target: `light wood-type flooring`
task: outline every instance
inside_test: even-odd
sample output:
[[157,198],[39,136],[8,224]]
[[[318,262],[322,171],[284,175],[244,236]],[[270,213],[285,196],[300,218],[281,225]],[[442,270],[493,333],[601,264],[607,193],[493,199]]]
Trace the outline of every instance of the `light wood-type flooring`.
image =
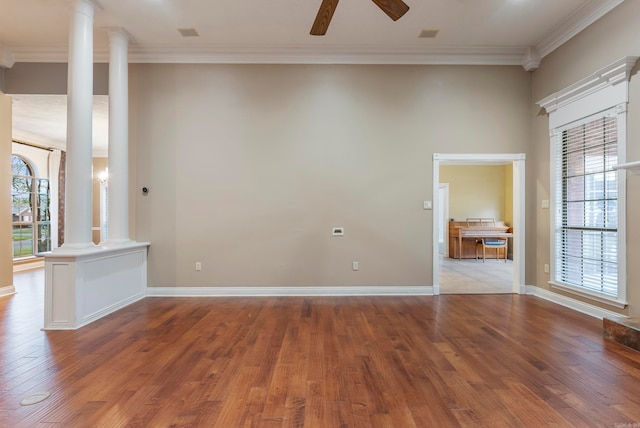
[[441,294],[488,294],[513,293],[513,260],[506,260],[486,259],[483,264],[482,260],[445,258],[440,257],[440,269],[439,282]]
[[[512,295],[449,295],[434,297],[245,298],[147,298],[77,331],[42,331],[42,270],[15,275],[19,294],[0,299],[0,427],[16,427],[508,427],[627,427],[640,422],[640,354],[602,339],[602,321],[531,296]],[[50,391],[50,398],[32,406],[20,406],[20,400],[38,391]]]

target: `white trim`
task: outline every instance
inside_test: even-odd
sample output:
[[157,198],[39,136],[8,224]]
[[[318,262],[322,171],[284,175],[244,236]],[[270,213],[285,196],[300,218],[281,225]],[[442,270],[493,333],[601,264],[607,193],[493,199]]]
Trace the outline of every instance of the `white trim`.
[[[342,45],[324,46],[285,45],[265,47],[212,44],[204,44],[188,46],[162,45],[139,45],[134,42],[130,44],[129,63],[212,63],[301,64],[417,64],[450,65],[521,65],[527,71],[535,70],[542,59],[623,2],[625,0],[593,0],[587,2],[572,15],[533,46],[426,46],[389,49],[376,46],[346,46]],[[37,45],[8,44],[0,47],[0,67],[12,67],[15,62],[66,62],[68,58],[68,44]],[[109,46],[99,45],[94,47],[94,62],[109,63]],[[97,12],[103,9],[96,2],[92,1]]]
[[[440,193],[442,190],[444,196],[445,206],[443,212],[444,214],[442,219],[440,217],[438,234],[436,236],[438,240],[438,246],[439,244],[439,239],[440,231],[442,231],[443,237],[443,257],[446,257],[449,253],[449,231],[448,227],[449,211],[450,200],[449,193],[450,190],[449,183],[439,183],[438,197],[440,197]],[[439,254],[439,247],[438,252]]]
[[4,297],[8,296],[13,295],[16,293],[15,286],[11,285],[10,286],[0,287],[0,297]]
[[45,256],[45,287],[44,330],[70,330],[77,329],[143,298],[146,296],[147,274],[147,253],[149,244],[132,242],[128,245],[109,247],[105,246],[83,251],[70,251],[63,249],[49,253]]
[[304,287],[299,287],[150,287],[146,287],[148,297],[273,297],[278,296],[289,297],[312,296],[428,296],[433,295],[433,287],[429,286],[349,286],[327,287]]
[[586,28],[623,2],[625,0],[606,0],[603,2],[585,2],[585,6],[581,7],[578,11],[571,16],[537,43],[535,47],[541,57],[543,58],[558,48]]
[[504,164],[519,160],[526,160],[526,154],[522,153],[511,154],[499,153],[487,154],[483,153],[463,154],[433,153],[433,160],[444,161],[448,165],[467,165],[488,164]]
[[9,48],[2,44],[0,44],[0,68],[12,68],[15,63],[15,59],[13,53]]
[[541,298],[551,302],[574,310],[599,319],[611,317],[619,317],[625,315],[605,309],[556,293],[550,291],[542,288],[530,285],[526,285],[526,294]]
[[513,227],[514,231],[513,244],[513,279],[512,292],[520,294],[525,294],[525,229],[526,225],[525,220],[526,213],[525,204],[526,199],[525,194],[525,166],[526,154],[522,153],[508,154],[453,154],[433,153],[432,199],[434,203],[432,221],[432,266],[434,295],[438,295],[440,290],[439,277],[440,266],[437,235],[439,231],[439,200],[438,196],[439,188],[440,163],[448,165],[498,165],[513,164]]
[[618,170],[628,170],[635,174],[640,174],[640,161],[634,161],[636,162],[631,162],[619,164],[613,167],[613,169]]
[[594,291],[593,292],[588,289],[573,285],[560,283],[553,281],[549,281],[548,284],[553,288],[577,295],[618,308],[623,309],[628,305],[628,302],[605,295],[605,294]]
[[[627,109],[629,80],[633,69],[639,57],[635,56],[627,56],[601,69],[587,77],[537,102],[537,104],[545,109],[549,116],[550,152],[550,193],[551,197],[550,216],[550,268],[552,282],[565,291],[583,296],[587,294],[591,298],[610,304],[611,300],[607,295],[599,294],[595,297],[587,290],[577,292],[576,287],[563,285],[555,281],[557,270],[556,259],[557,255],[556,240],[559,225],[557,220],[560,213],[558,189],[557,160],[561,143],[561,134],[564,130],[601,117],[615,117],[617,121],[618,137],[618,161],[625,165],[627,140]],[[618,280],[617,295],[614,306],[623,305],[627,298],[626,257],[626,174],[623,173],[624,169],[618,169],[618,241],[617,245],[618,261]]]
[[[437,46],[395,49],[391,52],[375,46],[278,46],[270,47],[256,46],[206,45],[189,46],[155,45],[140,46],[132,43],[128,62],[137,63],[279,63],[309,64],[328,63],[353,64],[436,64],[459,65],[521,65],[528,71],[535,70],[542,59],[617,6],[625,0],[600,0],[588,2],[571,16],[533,46]],[[66,62],[68,55],[66,45],[7,45],[4,50],[4,67],[11,67],[14,62]],[[94,57],[96,62],[108,63],[108,46],[95,46]]]
[[[627,56],[599,70],[587,77],[557,92],[552,94],[537,102],[540,107],[544,108],[550,117],[549,129],[554,129],[580,119],[594,114],[619,104],[628,102],[628,82],[633,68],[638,59],[638,56]],[[558,110],[571,105],[571,111],[568,113]]]
[[[502,46],[442,46],[399,48],[391,50],[377,46],[354,46],[344,45],[322,46],[302,46],[292,45],[270,46],[240,46],[213,44],[205,44],[189,46],[159,45],[139,45],[131,43],[128,55],[129,63],[179,63],[262,64],[423,64],[446,65],[522,65],[529,48],[525,46],[506,47]],[[68,48],[67,44],[53,45],[17,45],[6,45],[15,58],[15,62],[66,62],[68,58]],[[94,47],[94,61],[98,63],[109,63],[109,48],[105,45]]]

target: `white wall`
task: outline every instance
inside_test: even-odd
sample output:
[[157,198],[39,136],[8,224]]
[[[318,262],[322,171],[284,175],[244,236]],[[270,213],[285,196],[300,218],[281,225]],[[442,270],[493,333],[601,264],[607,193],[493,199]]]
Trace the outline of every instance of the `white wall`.
[[[520,67],[289,65],[159,65],[139,64],[131,66],[132,131],[131,144],[136,146],[136,182],[131,186],[136,195],[136,240],[152,242],[149,254],[149,286],[250,286],[431,285],[432,212],[423,210],[423,200],[432,200],[432,153],[474,153],[527,152],[529,144],[530,76]],[[345,227],[345,237],[329,236],[333,226]],[[361,262],[358,273],[351,270],[353,260]],[[203,272],[194,271],[194,262],[202,261]],[[145,197],[139,190],[144,185],[151,190]]]

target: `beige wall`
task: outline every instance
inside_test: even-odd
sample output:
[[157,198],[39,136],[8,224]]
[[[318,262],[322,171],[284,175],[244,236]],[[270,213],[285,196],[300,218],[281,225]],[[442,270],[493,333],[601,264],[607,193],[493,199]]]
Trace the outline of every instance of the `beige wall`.
[[[253,286],[432,285],[432,212],[422,209],[422,201],[432,199],[432,153],[515,153],[528,151],[531,101],[530,75],[520,67],[454,66],[243,65],[161,65],[139,64],[131,66],[132,117],[136,117],[130,143],[136,147],[136,174],[132,189],[136,197],[136,240],[152,242],[149,254],[149,286]],[[329,236],[333,226],[345,227],[345,237]],[[194,262],[202,261],[203,272],[194,272]],[[350,270],[354,260],[361,262],[359,272]],[[145,197],[138,190],[144,185],[151,190]]]
[[[470,217],[486,217],[507,222],[506,177],[507,166],[501,165],[482,166],[470,165],[460,166],[442,165],[440,169],[440,183],[449,183],[449,217],[461,222]],[[512,225],[512,218],[507,224]],[[509,195],[510,201],[513,195]],[[509,171],[513,167],[509,166]]]
[[[538,101],[547,96],[568,86],[623,57],[640,54],[640,1],[626,1],[564,45],[544,59],[539,69],[533,73],[533,102]],[[535,185],[534,194],[536,205],[535,214],[536,233],[535,262],[527,268],[535,274],[534,283],[537,287],[548,288],[549,275],[544,273],[542,266],[550,261],[550,212],[540,208],[540,200],[549,199],[550,186],[548,119],[534,104],[532,118],[533,156],[535,160]],[[636,219],[640,217],[640,176],[629,174],[627,185],[627,290],[629,305],[627,312],[632,316],[640,316],[640,265],[636,262],[640,257],[640,226]],[[628,110],[627,161],[640,161],[640,119],[640,82],[635,70],[630,81],[630,99]]]
[[11,111],[11,98],[5,95],[0,92],[0,238],[0,288],[13,286],[13,254],[11,237],[12,233],[11,200],[11,127],[12,120]]

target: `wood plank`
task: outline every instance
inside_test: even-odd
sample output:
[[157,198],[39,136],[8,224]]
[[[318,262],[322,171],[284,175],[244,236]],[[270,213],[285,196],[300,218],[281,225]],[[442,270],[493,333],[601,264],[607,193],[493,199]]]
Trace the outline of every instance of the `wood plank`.
[[[640,419],[640,354],[602,338],[601,321],[530,296],[504,295],[462,295],[406,297],[221,298],[148,298],[74,332],[41,332],[42,317],[35,323],[32,299],[39,293],[26,291],[0,301],[3,323],[0,332],[0,426],[264,426],[364,426],[610,426],[637,423]],[[51,398],[32,406],[19,406],[20,399],[39,390],[51,391]],[[41,287],[40,283],[31,279],[31,287]]]

